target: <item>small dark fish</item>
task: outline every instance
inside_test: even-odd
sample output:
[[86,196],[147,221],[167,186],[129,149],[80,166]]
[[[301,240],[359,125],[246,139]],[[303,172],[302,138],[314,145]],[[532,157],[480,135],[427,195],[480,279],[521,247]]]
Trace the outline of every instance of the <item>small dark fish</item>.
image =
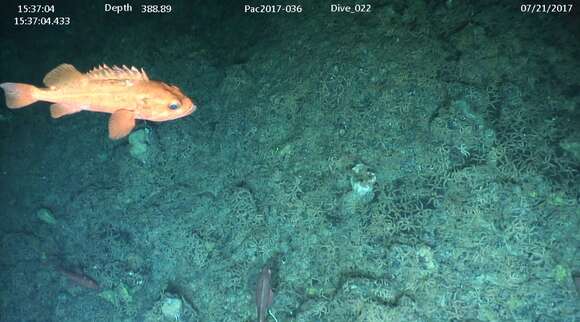
[[57,270],[67,277],[70,281],[79,286],[90,289],[96,290],[100,290],[100,287],[94,279],[83,273],[61,267],[58,267]]
[[267,318],[269,308],[272,304],[274,295],[271,285],[272,273],[268,266],[263,268],[257,283],[256,292],[256,300],[258,320],[260,322],[265,322]]
[[577,294],[580,298],[580,272],[574,272],[573,274],[572,272],[572,277],[577,293]]

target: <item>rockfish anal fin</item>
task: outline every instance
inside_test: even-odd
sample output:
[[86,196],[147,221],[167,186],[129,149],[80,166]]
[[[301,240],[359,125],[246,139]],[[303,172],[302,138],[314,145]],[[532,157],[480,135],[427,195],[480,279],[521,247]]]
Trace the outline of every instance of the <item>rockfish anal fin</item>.
[[79,106],[75,105],[66,104],[60,103],[55,103],[57,104],[52,104],[50,107],[50,113],[52,118],[59,118],[63,116],[73,114],[81,111],[82,110]]

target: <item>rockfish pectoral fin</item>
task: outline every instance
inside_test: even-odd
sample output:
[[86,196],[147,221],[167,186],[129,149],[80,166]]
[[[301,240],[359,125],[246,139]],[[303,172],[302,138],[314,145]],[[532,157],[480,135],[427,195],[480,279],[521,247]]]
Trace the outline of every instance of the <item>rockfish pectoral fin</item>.
[[122,138],[128,135],[132,130],[135,126],[135,116],[133,111],[128,110],[124,109],[121,109],[114,112],[111,116],[109,122],[109,138],[115,140]]
[[50,113],[52,118],[59,118],[63,116],[73,114],[81,111],[82,110],[80,106],[60,103],[55,103],[57,104],[52,104],[50,107]]
[[31,104],[39,100],[35,97],[35,93],[39,90],[35,86],[26,84],[16,83],[1,83],[0,88],[4,89],[6,102],[7,107],[13,109],[17,108],[21,108]]

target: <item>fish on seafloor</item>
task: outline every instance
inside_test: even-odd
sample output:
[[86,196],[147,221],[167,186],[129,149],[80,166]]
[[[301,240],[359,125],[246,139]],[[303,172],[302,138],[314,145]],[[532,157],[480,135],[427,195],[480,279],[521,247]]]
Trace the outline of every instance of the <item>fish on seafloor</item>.
[[259,279],[257,283],[256,292],[256,301],[258,320],[260,322],[265,322],[267,318],[269,308],[272,304],[274,295],[271,284],[272,282],[272,273],[270,268],[267,266],[262,269]]
[[99,290],[101,289],[97,282],[89,276],[79,271],[73,270],[58,266],[57,270],[65,276],[72,282],[77,285],[82,287],[95,290]]
[[112,114],[109,120],[109,137],[114,140],[127,136],[134,128],[136,119],[162,122],[177,119],[188,115],[195,111],[197,107],[190,98],[184,95],[178,87],[157,81],[150,80],[144,70],[125,66],[120,67],[116,66],[110,67],[106,65],[99,66],[84,74],[80,72],[73,66],[69,64],[61,64],[46,75],[42,81],[48,88],[39,88],[32,85],[8,82],[0,84],[5,93],[7,106],[12,109],[22,108],[38,101],[44,101],[53,103],[50,108],[51,117],[56,118],[82,111],[102,112]]

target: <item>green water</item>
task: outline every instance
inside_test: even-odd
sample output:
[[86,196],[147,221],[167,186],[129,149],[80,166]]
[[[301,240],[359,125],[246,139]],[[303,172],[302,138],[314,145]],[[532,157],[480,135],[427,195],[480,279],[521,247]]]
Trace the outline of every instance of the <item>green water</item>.
[[[403,321],[580,321],[580,173],[580,22],[576,7],[529,7],[506,1],[371,1],[367,4],[348,3],[353,13],[331,12],[331,2],[305,1],[270,7],[251,7],[269,13],[245,12],[246,5],[258,6],[260,2],[214,1],[167,1],[147,7],[131,1],[132,12],[105,11],[105,1],[56,1],[34,7],[10,1],[2,6],[0,36],[0,82],[27,83],[42,87],[43,76],[61,63],[70,63],[83,73],[101,64],[142,67],[151,79],[178,86],[198,107],[187,117],[165,122],[138,121],[129,137],[114,141],[107,138],[109,114],[84,111],[52,120],[46,101],[15,110],[0,102],[0,322],[162,321],[257,322],[256,285],[263,267],[270,268],[273,299],[266,321],[343,322]],[[521,12],[536,9],[562,12]]]

